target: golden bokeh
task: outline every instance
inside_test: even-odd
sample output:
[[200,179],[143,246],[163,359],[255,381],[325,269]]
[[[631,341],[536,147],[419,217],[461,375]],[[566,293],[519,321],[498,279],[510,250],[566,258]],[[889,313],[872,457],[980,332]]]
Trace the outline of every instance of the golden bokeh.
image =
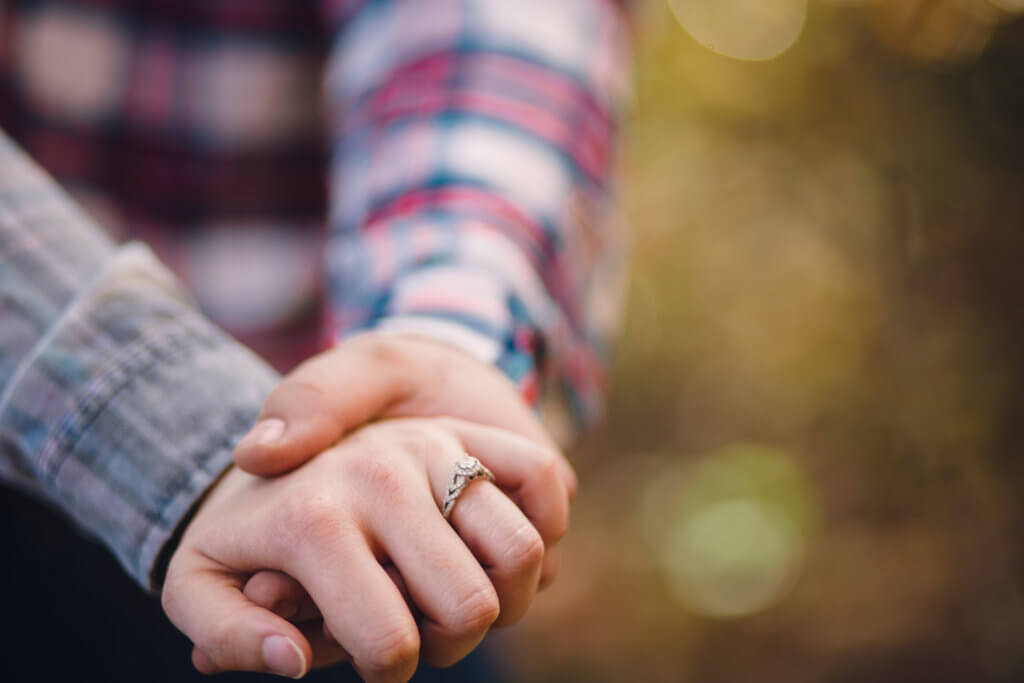
[[815,681],[1006,682],[1024,679],[1024,556],[1021,547],[1024,429],[1017,387],[1024,385],[1020,340],[1024,333],[1024,133],[1024,99],[1018,84],[1024,68],[1024,3],[1008,0],[812,0],[808,3],[651,1],[637,9],[636,102],[628,117],[622,160],[622,211],[634,229],[631,284],[616,356],[607,424],[571,453],[582,480],[559,579],[517,629],[503,635],[509,670],[528,681]]
[[803,28],[807,13],[807,0],[668,0],[680,24],[702,45],[722,55],[737,59],[754,61],[771,59],[783,53],[797,40]]

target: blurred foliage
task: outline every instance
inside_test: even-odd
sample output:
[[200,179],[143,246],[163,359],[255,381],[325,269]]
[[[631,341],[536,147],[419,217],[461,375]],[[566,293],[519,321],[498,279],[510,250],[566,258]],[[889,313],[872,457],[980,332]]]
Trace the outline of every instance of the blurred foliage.
[[1021,542],[1022,416],[1024,296],[1024,26],[1012,13],[1024,9],[1019,0],[762,1],[759,10],[802,11],[802,32],[768,61],[740,61],[715,52],[743,42],[720,31],[752,29],[741,0],[716,0],[732,16],[701,14],[698,0],[661,0],[637,6],[636,92],[623,152],[622,202],[634,229],[632,284],[614,376],[608,424],[573,453],[582,481],[560,578],[521,626],[503,635],[511,669],[530,681],[1024,681],[1024,546]]

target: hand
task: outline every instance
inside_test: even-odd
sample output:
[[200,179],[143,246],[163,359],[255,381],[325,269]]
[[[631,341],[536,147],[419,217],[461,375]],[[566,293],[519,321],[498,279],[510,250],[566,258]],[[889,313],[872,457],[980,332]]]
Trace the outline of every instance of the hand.
[[[568,502],[555,451],[508,432],[452,419],[389,420],[365,427],[290,473],[267,480],[232,468],[212,489],[187,528],[168,566],[162,605],[173,623],[197,644],[199,669],[210,672],[220,669],[270,671],[287,675],[303,675],[311,665],[350,656],[357,671],[368,681],[406,681],[415,669],[418,654],[435,666],[449,666],[471,650],[496,620],[515,621],[525,612],[534,596],[544,551],[540,528],[554,538],[564,533],[568,522]],[[303,630],[247,598],[242,589],[248,576],[267,568],[297,579],[322,616],[330,638],[317,627]],[[454,509],[450,525],[438,510],[455,463],[465,451],[477,457],[493,471],[503,490],[519,497],[521,508],[490,482],[476,482],[466,489]]]
[[[308,360],[283,379],[269,396],[254,429],[238,444],[234,456],[237,466],[250,473],[269,477],[296,468],[317,453],[335,444],[345,433],[377,418],[449,416],[510,431],[554,450],[556,446],[511,382],[495,369],[458,350],[430,340],[404,335],[391,335],[369,332],[353,338]],[[556,539],[539,526],[547,547],[540,583],[542,588],[552,582],[557,573]],[[577,479],[567,460],[560,453],[554,466],[571,502],[577,488]]]
[[[556,447],[551,438],[513,384],[495,368],[440,342],[410,335],[391,335],[367,331],[307,360],[285,377],[267,398],[256,426],[237,446],[234,459],[240,468],[255,475],[271,476],[293,469],[340,439],[348,431],[359,427],[371,420],[386,417],[450,416],[515,432],[542,445]],[[575,493],[576,478],[567,461],[559,466],[569,492]]]

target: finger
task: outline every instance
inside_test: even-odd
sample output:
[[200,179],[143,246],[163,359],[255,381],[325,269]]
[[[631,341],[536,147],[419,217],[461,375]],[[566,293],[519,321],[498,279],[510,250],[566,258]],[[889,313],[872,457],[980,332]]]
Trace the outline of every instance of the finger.
[[389,563],[383,566],[386,572],[399,590],[405,601],[412,611],[414,617],[418,615],[418,610],[405,582],[400,572],[394,565]]
[[205,675],[210,675],[218,673],[224,670],[220,668],[201,650],[194,646],[192,652],[192,662],[194,667],[201,673]]
[[[392,472],[393,483],[384,496],[379,489],[370,491],[366,504],[374,506],[375,512],[369,519],[371,533],[379,540],[384,551],[400,572],[409,593],[420,613],[421,656],[426,662],[439,667],[450,666],[467,655],[482,639],[499,614],[500,604],[495,588],[471,551],[439,513],[437,500],[424,470],[409,469]],[[439,449],[433,459],[453,463],[461,451],[453,437],[447,446],[434,445]],[[441,464],[438,469],[450,469]]]
[[351,654],[354,667],[364,680],[372,683],[409,680],[416,668],[420,642],[416,624],[399,590],[365,543],[341,543],[339,538],[325,537],[323,541],[304,545],[286,561],[285,571],[305,586],[322,613],[329,632],[345,650]]
[[405,357],[394,341],[367,339],[355,338],[329,351],[307,360],[282,380],[267,398],[256,426],[237,444],[234,456],[237,465],[250,473],[265,476],[283,473],[301,464],[317,453],[336,443],[346,432],[380,415],[391,405],[406,398],[409,390],[409,374]]
[[254,603],[294,623],[298,623],[321,618],[320,612],[301,584],[282,572],[270,570],[264,570],[252,575],[246,582],[242,593]]
[[485,481],[471,483],[458,498],[451,515],[451,522],[463,540],[483,566],[499,597],[500,613],[493,626],[503,626],[515,623],[525,614],[537,591],[545,551],[542,537],[520,509],[501,490]]
[[559,553],[557,547],[548,547],[545,552],[544,560],[539,583],[538,590],[542,591],[551,585],[557,576],[559,565]]
[[[309,621],[322,621],[322,614],[303,587],[295,580],[283,573],[271,570],[263,570],[250,577],[246,583],[243,592],[246,597],[256,604],[270,610],[293,623],[300,624]],[[410,608],[416,609],[399,571],[391,564],[384,566],[385,571],[395,584]]]
[[[469,355],[438,342],[407,335],[387,335],[368,333],[352,338],[334,349],[306,361],[280,382],[268,398],[257,424],[236,447],[235,461],[244,471],[265,476],[287,472],[338,441],[346,432],[376,417],[431,416],[450,415],[519,433],[542,446],[557,447],[516,388],[501,372]],[[566,461],[559,466],[571,497],[576,491],[576,476]],[[479,401],[479,396],[491,396],[496,400]]]
[[[300,625],[299,629],[311,644],[313,654],[310,669],[319,669],[334,665],[351,660],[351,656],[324,630],[323,621],[317,620]],[[225,671],[220,668],[199,648],[194,647],[192,653],[193,664],[198,671],[206,675],[211,675]]]
[[515,500],[548,545],[555,543],[566,534],[569,523],[569,495],[561,472],[564,459],[556,450],[540,446],[530,440],[506,431],[454,419],[447,419],[443,422],[456,434],[468,452],[476,456],[494,473],[497,484]]
[[307,639],[295,626],[268,610],[254,604],[242,594],[240,584],[213,563],[184,555],[176,555],[169,570],[162,597],[163,607],[169,618],[198,648],[201,656],[192,660],[200,667],[229,670],[267,672],[297,678],[307,673],[312,655]]
[[315,620],[300,625],[300,629],[309,641],[312,647],[313,656],[310,669],[320,669],[343,662],[350,662],[352,658],[349,653],[324,631],[324,622],[320,620]]
[[560,475],[566,487],[570,504],[574,501],[578,490],[578,477],[574,469],[569,461],[563,457],[560,467]]
[[[486,480],[477,480],[463,490],[453,510],[451,521],[462,540],[482,566],[498,597],[499,614],[493,623],[501,625],[513,623],[522,617],[532,601],[538,586],[544,551],[544,539],[522,510],[499,489]],[[439,420],[428,423],[433,428],[440,424],[450,429],[429,432],[433,438],[424,438],[423,421],[411,421],[415,447],[428,470],[435,506],[442,507],[456,462],[466,454],[465,443],[451,436],[462,423],[456,420]],[[484,458],[483,448],[497,462],[526,457],[539,458],[549,451],[522,437],[514,437],[503,430],[480,428],[463,430],[480,450],[470,452]],[[415,546],[422,538],[433,538],[425,535],[414,537],[412,545],[421,556],[429,558],[437,548]],[[423,582],[438,582],[429,575],[432,563],[411,566],[426,573]],[[556,496],[565,497],[564,489],[556,476],[550,481]],[[420,523],[437,523],[438,515],[426,513]],[[424,651],[433,651],[433,642],[424,635]],[[412,522],[400,522],[394,524],[401,531]],[[411,584],[412,575],[400,564],[406,579]],[[413,589],[418,604],[426,610]],[[444,562],[442,557],[433,562]]]
[[[416,606],[398,569],[392,564],[383,564],[383,568],[400,592],[414,618],[418,618],[420,614],[418,607]],[[336,643],[338,641],[330,630],[329,626],[325,620],[322,624],[322,631],[328,642]]]

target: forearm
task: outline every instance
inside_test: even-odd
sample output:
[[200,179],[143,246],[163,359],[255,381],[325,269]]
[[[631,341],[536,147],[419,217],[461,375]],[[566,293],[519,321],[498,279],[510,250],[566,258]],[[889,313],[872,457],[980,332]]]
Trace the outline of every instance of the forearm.
[[626,31],[617,4],[603,0],[472,0],[468,2],[405,1],[367,3],[349,19],[333,52],[328,80],[329,115],[335,141],[329,262],[338,334],[368,327],[413,331],[449,341],[498,366],[518,384],[525,398],[535,400],[542,385],[567,389],[578,417],[586,421],[599,413],[604,359],[609,334],[608,293],[617,286],[624,253],[609,206],[617,112],[627,87]]
[[232,442],[250,426],[276,378],[272,371],[195,312],[172,277],[141,244],[116,248],[59,190],[5,138],[0,135],[0,478],[61,508],[86,531],[102,540],[143,587],[154,588],[153,563],[193,504],[230,462]]

